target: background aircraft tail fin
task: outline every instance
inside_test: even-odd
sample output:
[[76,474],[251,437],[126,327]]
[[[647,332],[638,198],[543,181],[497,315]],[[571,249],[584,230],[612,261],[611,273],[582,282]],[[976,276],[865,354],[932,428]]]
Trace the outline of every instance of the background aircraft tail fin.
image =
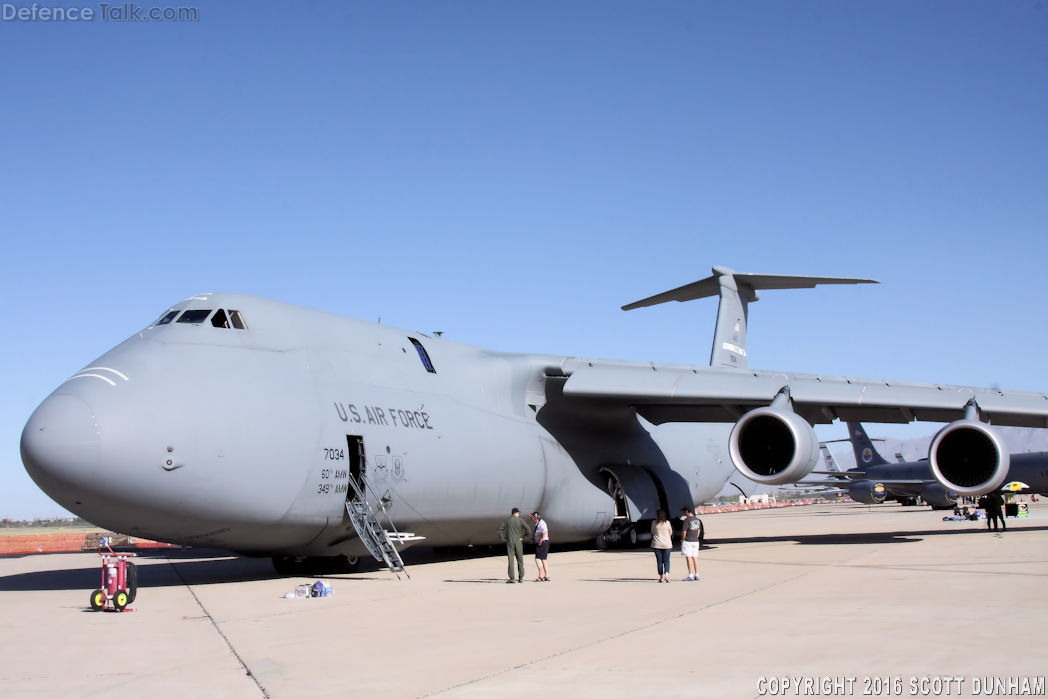
[[828,472],[842,472],[842,471],[826,444],[820,444],[820,451],[825,469]]
[[782,275],[766,275],[738,273],[725,267],[715,266],[711,277],[625,305],[621,309],[626,310],[655,305],[671,301],[683,302],[718,295],[719,299],[718,313],[710,360],[710,366],[738,368],[747,368],[746,342],[748,303],[759,300],[757,291],[763,289],[788,289],[811,288],[820,284],[845,284],[878,283],[874,280],[865,279]]
[[855,422],[847,422],[850,440],[852,445],[857,468],[862,469],[872,466],[881,465],[888,463],[876,449],[861,423]]

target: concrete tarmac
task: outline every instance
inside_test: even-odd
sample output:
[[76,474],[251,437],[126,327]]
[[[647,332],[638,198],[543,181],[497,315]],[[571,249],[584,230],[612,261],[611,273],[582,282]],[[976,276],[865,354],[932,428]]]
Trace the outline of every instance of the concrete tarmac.
[[671,585],[656,584],[654,555],[642,550],[558,550],[552,522],[551,582],[535,583],[533,556],[527,556],[528,583],[505,585],[505,556],[443,557],[406,551],[410,581],[382,570],[324,577],[335,590],[329,598],[285,599],[282,595],[312,578],[276,578],[268,561],[197,550],[155,550],[137,558],[140,587],[132,612],[90,612],[87,597],[99,584],[99,557],[84,553],[0,557],[0,686],[5,697],[358,697],[591,697],[940,696],[1003,695],[1013,688],[1044,696],[1048,649],[1042,634],[1048,615],[1048,504],[1032,504],[1030,518],[1009,518],[1006,534],[987,533],[984,522],[942,522],[942,511],[850,503],[704,515],[710,545],[701,553],[701,582],[684,582],[684,560],[674,552]]

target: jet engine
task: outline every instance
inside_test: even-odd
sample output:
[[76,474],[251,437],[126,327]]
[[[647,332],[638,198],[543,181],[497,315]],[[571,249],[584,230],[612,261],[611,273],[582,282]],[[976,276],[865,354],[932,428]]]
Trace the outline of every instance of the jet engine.
[[819,455],[819,442],[810,424],[792,411],[766,406],[747,412],[736,424],[731,433],[729,444],[731,458],[737,470],[747,478],[762,484],[771,485],[796,482],[807,476],[816,465]]
[[880,504],[885,501],[886,491],[884,484],[882,483],[869,480],[863,480],[855,483],[849,488],[848,493],[852,500],[865,504]]
[[951,423],[938,432],[932,441],[929,450],[929,463],[934,477],[947,490],[961,496],[980,495],[1000,487],[1007,476],[1010,465],[1010,457],[1004,445],[987,424],[970,418]]
[[934,508],[951,508],[957,503],[957,495],[939,483],[928,483],[922,490],[921,495],[922,499],[928,504]]

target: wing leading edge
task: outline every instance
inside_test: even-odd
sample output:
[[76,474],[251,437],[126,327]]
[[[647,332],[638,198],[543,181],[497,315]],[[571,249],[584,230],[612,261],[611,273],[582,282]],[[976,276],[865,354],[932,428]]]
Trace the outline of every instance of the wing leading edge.
[[973,401],[982,419],[998,425],[1048,428],[1048,394],[932,384],[925,384],[750,370],[744,372],[708,367],[661,367],[657,365],[605,366],[576,359],[575,367],[569,361],[557,372],[568,377],[562,391],[566,396],[622,402],[631,405],[646,419],[656,424],[671,422],[733,422],[752,409],[770,405],[781,395],[787,393],[795,412],[812,424],[830,424],[833,420],[902,423],[915,421],[948,422],[966,417]]

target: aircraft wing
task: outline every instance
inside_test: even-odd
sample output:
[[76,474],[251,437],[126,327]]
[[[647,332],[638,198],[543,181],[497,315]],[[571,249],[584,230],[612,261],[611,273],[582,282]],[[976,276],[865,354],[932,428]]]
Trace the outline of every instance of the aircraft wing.
[[887,485],[923,485],[932,481],[925,479],[870,478],[865,471],[855,469],[846,471],[811,471],[809,475],[822,476],[830,476],[825,480],[806,480],[797,482],[797,485],[816,486],[839,486],[853,481],[866,480],[872,480]]
[[997,425],[1048,428],[1048,394],[933,384],[908,383],[879,380],[712,367],[604,362],[574,358],[547,370],[547,375],[566,377],[562,392],[565,396],[627,403],[651,423],[682,422],[734,422],[751,409],[769,405],[780,395],[787,392],[794,412],[814,424],[828,424],[835,420],[904,423],[915,421],[948,422],[964,418],[969,404],[974,400],[981,418]]
[[[861,478],[859,479],[850,479],[806,480],[796,482],[795,485],[812,486],[819,486],[838,487],[845,486],[852,480],[867,480]],[[917,479],[868,479],[887,486],[901,486],[906,485],[921,486],[935,481],[931,480]]]

